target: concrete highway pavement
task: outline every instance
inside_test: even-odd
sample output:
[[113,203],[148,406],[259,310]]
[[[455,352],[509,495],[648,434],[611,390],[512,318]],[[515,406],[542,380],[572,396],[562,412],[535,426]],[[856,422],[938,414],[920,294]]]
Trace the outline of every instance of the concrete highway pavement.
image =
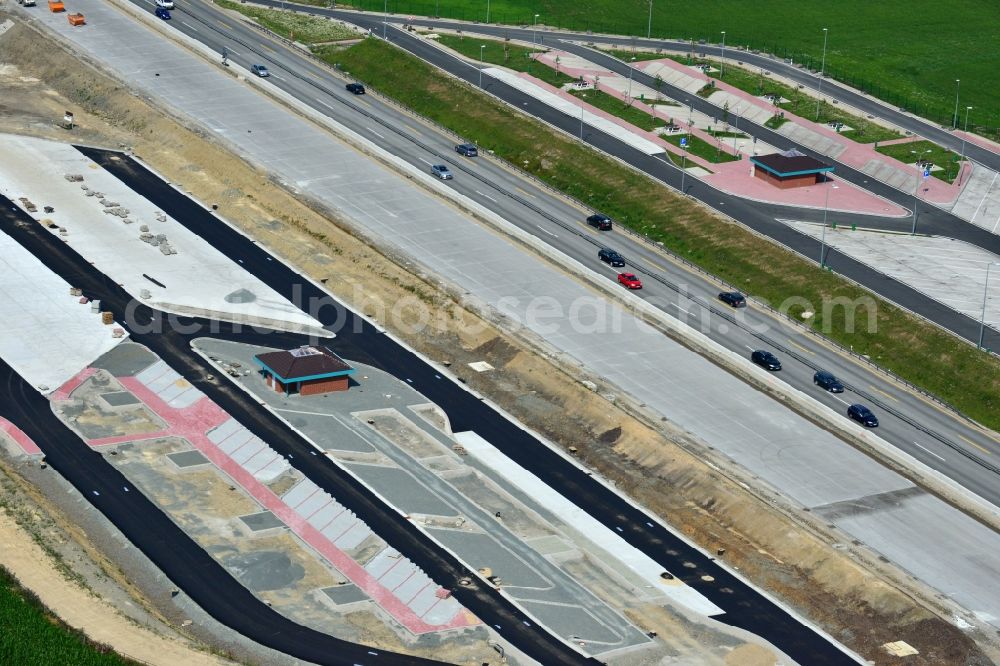
[[[276,43],[264,49],[260,32],[226,16],[210,5],[195,4],[186,11],[203,29],[192,35],[220,51],[225,45],[234,61],[247,67],[253,62],[266,61],[278,78],[275,83],[373,142],[423,169],[433,162],[448,161],[457,177],[446,185],[493,210],[569,256],[614,279],[614,274],[595,258],[597,249],[608,243],[623,253],[647,284],[641,295],[670,315],[685,320],[731,350],[746,356],[752,348],[766,347],[779,354],[786,363],[781,379],[816,396],[841,413],[851,402],[863,402],[876,410],[882,421],[879,434],[888,441],[993,503],[1000,504],[1000,490],[994,480],[1000,469],[992,459],[1000,450],[995,434],[986,432],[962,417],[909,390],[881,372],[875,371],[862,359],[849,356],[829,344],[765,310],[754,306],[734,316],[713,300],[721,287],[717,281],[673,259],[658,249],[627,233],[600,234],[581,222],[586,213],[542,187],[486,158],[471,160],[457,156],[452,149],[456,138],[413,118],[374,94],[359,98],[344,91],[343,84],[327,68]],[[849,386],[849,392],[839,397],[814,389],[811,374],[821,368],[834,372]],[[730,197],[732,207],[743,206],[759,218],[788,208],[752,206]],[[805,238],[776,222],[774,226],[792,237]],[[221,25],[227,32],[227,39],[214,26]],[[841,257],[830,255],[827,261],[836,263]],[[944,315],[953,311],[938,304]]]
[[[645,513],[546,446],[518,424],[501,416],[495,409],[456,382],[441,378],[443,373],[337,303],[336,309],[324,308],[318,317],[326,324],[337,324],[338,335],[328,345],[341,356],[377,367],[406,380],[446,412],[454,431],[474,430],[517,463],[526,468],[605,525],[726,611],[718,620],[747,630],[769,641],[799,663],[854,663],[840,649],[746,584],[706,554],[692,548]],[[273,261],[262,247],[217,221],[213,215],[128,159],[112,160],[114,154],[83,148],[84,152],[172,217],[203,237],[285,297],[307,303],[312,298],[330,300],[320,290],[279,261]],[[200,375],[189,370],[200,362],[195,358],[179,371],[233,414],[229,395],[216,396],[217,388],[200,380]],[[245,334],[238,339],[273,346],[278,337]],[[424,565],[423,561],[403,551],[437,580],[437,570]],[[459,601],[478,614],[482,611],[456,593]],[[524,646],[505,634],[506,627],[501,633],[524,650]],[[210,372],[207,366],[197,372]],[[703,579],[708,573],[714,580]]]

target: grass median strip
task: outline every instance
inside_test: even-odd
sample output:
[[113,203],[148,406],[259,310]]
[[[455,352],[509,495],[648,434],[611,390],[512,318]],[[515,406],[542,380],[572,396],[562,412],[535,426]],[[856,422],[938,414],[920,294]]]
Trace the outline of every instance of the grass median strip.
[[529,57],[532,53],[540,53],[540,50],[521,46],[504,41],[484,39],[473,36],[445,34],[437,34],[437,42],[475,61],[479,61],[482,52],[482,62],[486,64],[500,65],[512,70],[526,72],[539,79],[556,87],[561,87],[563,84],[573,82],[574,78],[535,61]]
[[75,666],[104,666],[138,664],[119,655],[106,646],[93,642],[82,633],[70,627],[51,614],[32,592],[22,587],[11,574],[0,566],[0,630],[0,661],[5,664],[71,664]]
[[[354,76],[419,113],[445,126],[593,208],[606,213],[708,271],[783,310],[846,346],[947,400],[972,417],[994,428],[1000,427],[1000,362],[867,292],[735,224],[729,223],[621,164],[463,84],[398,49],[372,38],[340,52],[316,49],[321,58],[328,54]],[[801,318],[806,309],[815,314]],[[860,307],[870,299],[871,307]]]
[[[740,158],[726,151],[723,147],[721,138],[712,143],[706,141],[694,135],[672,135],[663,138],[673,145],[680,147],[680,142],[682,138],[687,138],[687,150],[689,154],[698,156],[712,163],[722,163],[734,161]],[[725,143],[727,147],[733,143],[731,139]]]
[[337,22],[317,19],[313,17],[254,6],[246,5],[228,0],[213,0],[221,7],[239,12],[253,19],[262,26],[287,39],[306,44],[339,41],[360,38],[360,33]]
[[932,176],[949,183],[953,182],[958,174],[960,156],[929,141],[924,140],[876,147],[878,152],[894,158],[906,164],[912,164],[918,161],[930,161],[935,167],[931,172]]

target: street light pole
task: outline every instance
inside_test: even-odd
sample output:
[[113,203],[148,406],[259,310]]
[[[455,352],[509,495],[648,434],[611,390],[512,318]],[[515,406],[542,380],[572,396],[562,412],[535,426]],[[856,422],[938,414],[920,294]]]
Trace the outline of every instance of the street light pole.
[[965,160],[966,138],[968,132],[969,112],[974,108],[971,106],[967,106],[965,120],[960,163],[959,183],[957,184],[961,185],[962,164]]
[[819,121],[821,101],[821,86],[825,71],[825,56],[827,47],[828,29],[823,27],[824,38],[823,43],[823,48],[821,64],[821,70],[818,81],[817,88],[817,96],[816,119],[817,123]]
[[840,189],[831,183],[830,187],[826,191],[824,211],[821,240],[821,248],[819,262],[821,268],[825,267],[825,238],[829,206],[829,198],[831,189]]
[[486,24],[490,24],[490,0],[487,0],[486,17]]
[[984,284],[984,293],[979,338],[977,348],[982,350],[984,338],[984,334],[985,314],[987,301],[990,268],[994,265],[1000,266],[1000,262],[989,262],[986,266],[986,276]]
[[[914,200],[911,235],[915,235],[917,220],[917,212],[918,196],[921,184],[922,166],[919,164],[920,160],[918,151],[912,150],[910,152],[918,156],[916,161],[917,177],[916,187],[914,193]],[[932,152],[932,150],[928,149],[922,153],[924,154]]]
[[537,21],[540,15],[535,13],[534,17],[533,28],[532,38],[533,36],[532,46],[534,49],[536,41]]
[[482,83],[483,61],[483,53],[486,45],[481,45],[480,50],[480,57],[479,80],[479,87],[481,88],[483,87]]
[[651,27],[653,8],[653,0],[649,0],[649,13],[647,29],[647,39],[651,39]]
[[384,11],[383,34],[383,39],[387,41],[387,33],[388,11],[388,0],[385,0],[384,7]]
[[685,144],[682,160],[682,175],[681,190],[682,196],[685,192],[686,163],[687,148]]
[[725,41],[726,31],[721,31],[722,39],[721,55],[720,72],[720,79],[724,78],[725,51]]
[[955,108],[953,118],[953,129],[957,128],[958,115],[959,99],[960,79],[956,79],[956,93]]
[[629,77],[628,88],[626,97],[628,98],[627,105],[631,106],[632,101],[631,92],[633,69],[632,63],[634,63],[636,59],[634,56],[629,60]]

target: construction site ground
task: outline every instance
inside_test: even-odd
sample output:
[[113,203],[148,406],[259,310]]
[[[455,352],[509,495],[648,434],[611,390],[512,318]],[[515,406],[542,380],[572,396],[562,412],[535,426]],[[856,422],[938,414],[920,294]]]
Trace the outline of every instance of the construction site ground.
[[[0,36],[0,131],[96,145],[127,147],[162,174],[206,203],[219,205],[219,213],[309,275],[319,280],[350,304],[362,293],[367,302],[395,303],[404,296],[419,298],[437,312],[432,326],[415,335],[397,331],[421,353],[457,368],[476,361],[487,361],[495,371],[462,373],[467,383],[564,448],[573,447],[580,459],[704,548],[725,550],[725,561],[875,664],[902,663],[881,646],[903,640],[918,650],[905,664],[986,664],[1000,655],[995,637],[959,629],[939,601],[913,581],[806,516],[792,516],[739,481],[733,473],[711,464],[711,452],[696,451],[666,423],[647,423],[607,400],[603,386],[594,392],[487,321],[474,326],[478,318],[435,288],[300,202],[245,163],[133,95],[119,83],[100,74],[40,34],[19,23]],[[750,650],[730,653],[730,664],[769,663]],[[74,113],[78,126],[69,133],[58,125],[67,109]],[[153,607],[170,607],[169,600],[149,599]],[[110,641],[116,648],[128,653],[127,646]],[[89,535],[75,534],[85,546]],[[141,599],[142,590],[128,590]]]

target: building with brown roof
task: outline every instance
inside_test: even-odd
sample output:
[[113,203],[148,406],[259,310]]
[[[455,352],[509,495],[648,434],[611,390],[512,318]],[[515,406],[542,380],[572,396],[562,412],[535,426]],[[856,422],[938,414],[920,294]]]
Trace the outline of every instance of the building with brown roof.
[[782,189],[807,186],[820,182],[825,179],[825,174],[834,171],[834,167],[823,162],[793,149],[785,152],[752,157],[750,161],[754,166],[754,176],[762,179]]
[[332,351],[324,347],[303,346],[296,349],[285,351],[276,351],[255,355],[254,360],[261,368],[261,373],[269,386],[277,392],[289,394],[313,395],[337,391],[346,391],[349,387],[349,376],[355,370]]

